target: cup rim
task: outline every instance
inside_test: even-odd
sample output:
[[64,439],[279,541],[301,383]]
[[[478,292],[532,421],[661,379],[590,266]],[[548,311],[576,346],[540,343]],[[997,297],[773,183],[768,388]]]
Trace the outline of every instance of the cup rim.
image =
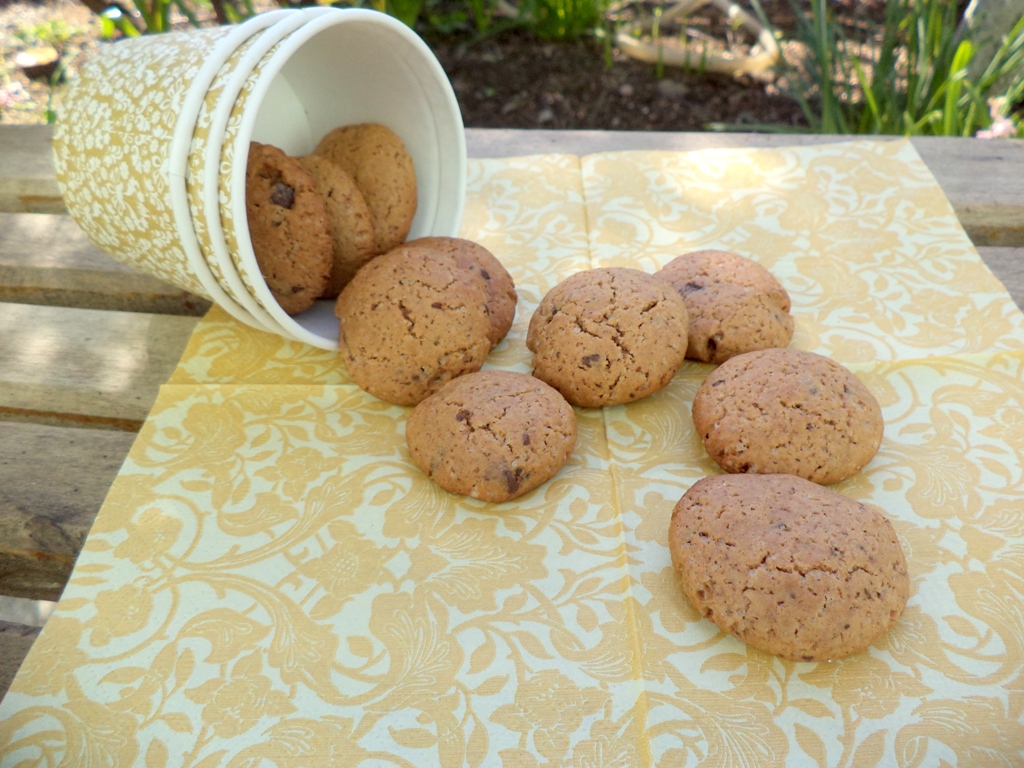
[[207,92],[222,67],[238,47],[264,29],[278,22],[283,15],[292,13],[286,9],[258,15],[234,27],[216,43],[189,87],[176,120],[166,167],[169,201],[179,241],[193,274],[214,301],[236,319],[259,330],[270,330],[236,302],[222,288],[204,260],[192,220],[186,182],[189,152],[195,125]]
[[[220,217],[219,198],[220,159],[224,138],[224,132],[236,101],[253,69],[275,45],[325,9],[288,9],[276,12],[278,20],[261,31],[260,37],[238,62],[235,70],[227,81],[211,114],[210,127],[201,165],[203,172],[197,182],[201,187],[200,197],[203,205],[202,214],[212,253],[201,253],[205,262],[214,259],[226,284],[217,285],[229,298],[257,321],[261,328],[294,340],[294,336],[268,313],[249,294],[230,257]],[[203,267],[209,271],[208,262]]]

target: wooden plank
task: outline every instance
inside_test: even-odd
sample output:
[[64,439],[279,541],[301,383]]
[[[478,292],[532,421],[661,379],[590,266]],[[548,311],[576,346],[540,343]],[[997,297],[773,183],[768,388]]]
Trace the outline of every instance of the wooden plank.
[[0,595],[0,622],[8,622],[27,626],[40,627],[44,626],[56,606],[56,601],[50,601]]
[[0,211],[22,212],[60,213],[66,211],[55,176],[52,154],[52,126],[42,125],[0,125]]
[[201,316],[210,308],[209,301],[118,262],[92,244],[70,216],[65,215],[0,213],[0,302],[10,302],[194,316]]
[[1004,286],[1013,298],[1018,307],[1024,309],[1024,248],[990,247],[981,247],[977,249],[982,259]]
[[99,425],[120,429],[137,429],[154,402],[159,386],[169,378],[197,321],[189,317],[0,303],[0,417]]
[[[47,600],[58,599],[95,517],[135,438],[135,433],[108,430],[0,422],[0,595]],[[58,472],[51,463],[40,461],[49,456],[60,466]]]
[[0,701],[4,697],[13,681],[15,675],[28,653],[35,639],[40,634],[40,628],[0,621]]
[[15,268],[0,266],[0,302],[153,313],[199,317],[205,314],[211,305],[208,300],[140,274],[121,274],[113,281],[109,273],[85,270],[26,267]]
[[113,275],[137,272],[133,268],[117,261],[94,246],[72,218],[65,214],[15,213],[0,213],[0,265],[15,267],[20,266],[31,266],[57,269],[68,268],[93,270],[107,272]]

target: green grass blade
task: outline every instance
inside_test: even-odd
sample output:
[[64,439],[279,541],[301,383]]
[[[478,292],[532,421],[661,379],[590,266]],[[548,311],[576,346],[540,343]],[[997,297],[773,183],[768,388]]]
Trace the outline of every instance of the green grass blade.
[[[878,104],[871,84],[858,56],[854,60],[854,68],[856,79],[868,108],[865,112],[865,116],[869,116],[873,131],[863,130],[858,132],[865,133],[872,132],[878,134],[883,133],[883,124]],[[865,129],[866,127],[863,117],[860,125]]]
[[969,40],[964,40],[958,46],[951,65],[951,75],[945,84],[945,92],[943,116],[943,135],[950,136],[959,135],[961,131],[961,118],[959,106],[962,86],[967,74],[967,67],[974,55],[974,50]]

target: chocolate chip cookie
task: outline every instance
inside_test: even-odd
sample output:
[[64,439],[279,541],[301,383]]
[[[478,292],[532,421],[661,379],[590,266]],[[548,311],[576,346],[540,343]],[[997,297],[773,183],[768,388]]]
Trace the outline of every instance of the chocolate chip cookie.
[[254,142],[250,146],[246,176],[246,197],[247,219],[253,250],[261,272],[274,297],[285,312],[293,315],[311,308],[326,287],[333,259],[333,249],[324,201],[317,191],[314,179],[299,161],[275,147]]
[[790,297],[778,280],[760,264],[734,253],[716,250],[701,250],[677,256],[656,274],[670,282],[686,303],[690,321],[687,358],[718,364],[737,354],[762,349],[789,346],[794,330]]
[[406,436],[414,463],[445,490],[490,502],[509,501],[537,487],[555,475],[571,455],[576,440],[577,426],[573,409],[557,391],[532,376],[508,371],[490,370],[465,375],[450,382],[415,408],[407,421]]
[[352,177],[366,202],[374,229],[377,254],[384,253],[404,242],[409,233],[417,206],[417,187],[414,163],[402,140],[387,126],[377,123],[364,123],[335,128],[318,143],[313,153],[325,157],[340,166]]
[[686,596],[705,618],[757,649],[794,661],[818,661],[841,658],[862,650],[888,632],[900,616],[908,600],[910,583],[905,555],[891,523],[880,511],[806,480],[788,475],[718,475],[699,480],[683,495],[674,509],[669,530],[669,552]]
[[836,483],[856,473],[870,461],[880,447],[884,424],[880,406],[868,388],[850,370],[828,358],[806,351],[787,349],[769,349],[737,355],[713,370],[698,389],[692,405],[693,422],[710,457],[729,473],[792,474],[822,484]]
[[490,322],[486,308],[486,291],[482,277],[460,266],[452,255],[425,248],[402,247],[375,258],[362,267],[339,295],[335,308],[340,323],[340,350],[349,374],[358,386],[383,400],[400,405],[416,405],[454,377],[479,370],[490,350]]
[[447,237],[425,237],[410,241],[407,245],[413,247],[425,247],[451,254],[461,266],[478,274],[483,278],[487,295],[487,310],[491,325],[490,336],[492,346],[497,345],[507,334],[513,323],[518,298],[512,277],[498,259],[487,249],[475,242],[461,238]]
[[360,267],[376,255],[374,232],[367,206],[353,180],[343,169],[325,158],[315,155],[310,155],[298,159],[313,178],[317,190],[323,199],[333,246],[333,260],[327,285],[322,294],[322,298],[336,298]]
[[528,331],[527,346],[533,353],[534,375],[557,389],[571,404],[588,407],[600,407],[630,402],[646,396],[667,385],[683,362],[687,344],[688,319],[685,304],[669,283],[655,276],[630,268],[600,268],[578,272],[557,285],[544,296],[532,317]]

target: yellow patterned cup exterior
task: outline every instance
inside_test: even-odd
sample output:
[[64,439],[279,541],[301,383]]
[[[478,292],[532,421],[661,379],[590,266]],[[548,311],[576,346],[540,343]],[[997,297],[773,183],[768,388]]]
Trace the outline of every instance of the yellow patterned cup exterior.
[[56,174],[68,211],[94,244],[116,259],[208,299],[210,294],[191,268],[177,227],[171,201],[170,151],[179,127],[179,115],[197,76],[219,41],[231,33],[233,27],[219,27],[135,38],[111,44],[83,65],[68,93],[54,136],[54,157]]

